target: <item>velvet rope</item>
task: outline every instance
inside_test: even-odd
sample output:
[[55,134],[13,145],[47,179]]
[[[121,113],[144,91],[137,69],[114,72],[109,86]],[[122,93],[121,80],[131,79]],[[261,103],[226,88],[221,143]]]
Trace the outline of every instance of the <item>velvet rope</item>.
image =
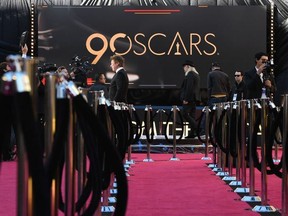
[[[109,185],[110,185],[111,177],[112,170],[110,162],[109,163],[108,158],[104,149],[100,144],[101,152],[102,152],[100,156],[101,156],[101,160],[103,161],[102,170],[103,174],[102,179],[102,190],[104,190],[108,189]],[[105,105],[99,105],[97,115],[100,121],[103,125],[103,127],[107,134],[109,134],[108,125],[108,119],[109,115]]]
[[[117,181],[117,196],[116,194],[117,201],[114,214],[116,216],[124,216],[126,211],[127,203],[128,189],[127,180],[124,168],[120,156],[108,135],[105,131],[102,124],[89,107],[81,95],[79,95],[72,99],[76,108],[81,105],[84,108],[81,113],[85,113],[87,118],[85,123],[89,126],[94,133],[90,134],[96,139],[96,136],[100,144],[104,149],[107,154],[108,160],[110,163],[112,170],[115,174]],[[76,110],[77,114],[78,116],[78,112]]]
[[279,112],[279,114],[275,107],[274,109],[270,109],[268,117],[269,119],[268,123],[269,133],[267,136],[268,138],[266,152],[266,156],[267,162],[273,173],[277,176],[281,178],[282,178],[282,172],[279,171],[282,169],[282,159],[281,157],[280,163],[276,164],[274,163],[273,158],[273,147],[276,135],[277,129],[280,128],[280,132],[282,132],[282,126],[283,112]]
[[133,110],[132,113],[133,114],[131,119],[131,123],[134,116],[134,118],[136,123],[135,127],[132,123],[132,132],[133,130],[132,134],[136,134],[135,135],[132,141],[130,142],[133,143],[137,143],[139,140],[141,136],[141,129],[142,131],[141,122],[139,116],[140,115],[138,115],[136,110]]
[[[212,110],[209,116],[209,135],[210,139],[209,141],[211,142],[212,146],[216,148],[217,146],[215,139],[214,141],[215,133],[215,129],[217,126],[217,119],[215,119],[215,123],[213,125],[214,116],[216,112],[215,110]],[[211,133],[213,133],[212,131],[212,127],[214,130],[214,135]]]
[[223,120],[227,113],[225,109],[224,109],[221,114],[219,119],[216,124],[214,130],[215,128],[215,139],[218,146],[225,154],[228,154],[229,152],[229,148],[224,147],[222,141],[222,134]]
[[[261,125],[261,111],[262,110],[258,109],[256,111],[256,116],[255,123],[253,131],[252,140],[252,147],[251,145],[252,152],[251,152],[254,164],[257,169],[261,172],[261,160],[260,162],[257,150],[257,135],[259,128],[260,123]],[[270,175],[275,173],[272,170],[268,169],[267,169],[267,174]],[[248,146],[247,151],[247,155],[249,155],[249,151],[248,153],[249,148]],[[267,127],[266,130],[266,134],[269,134],[267,130]],[[267,137],[264,138],[267,140]],[[248,156],[247,159],[248,161]],[[267,158],[267,155],[266,156]]]

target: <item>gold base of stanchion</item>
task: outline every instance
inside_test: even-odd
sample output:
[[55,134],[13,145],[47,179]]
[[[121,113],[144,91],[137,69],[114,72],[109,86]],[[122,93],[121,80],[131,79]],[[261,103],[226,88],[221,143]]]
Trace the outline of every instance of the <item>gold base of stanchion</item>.
[[154,160],[150,158],[147,158],[142,161],[144,162],[154,162]]
[[269,212],[275,212],[278,210],[274,207],[269,205],[262,205],[264,206],[260,205],[256,205],[252,210],[252,211],[257,212],[262,212],[260,213]]
[[261,202],[261,197],[257,196],[244,196],[241,200],[241,201],[248,202]]
[[180,159],[176,157],[173,157],[169,160],[172,161],[180,161]]

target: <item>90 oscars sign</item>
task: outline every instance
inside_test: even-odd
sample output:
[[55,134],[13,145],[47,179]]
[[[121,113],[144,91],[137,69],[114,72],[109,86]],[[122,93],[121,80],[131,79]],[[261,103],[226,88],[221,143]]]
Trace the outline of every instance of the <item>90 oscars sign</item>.
[[[129,88],[179,88],[184,76],[182,64],[185,60],[192,60],[195,64],[201,78],[201,87],[206,87],[206,79],[212,63],[216,61],[220,63],[225,72],[233,77],[234,72],[238,67],[244,70],[251,67],[253,57],[256,52],[266,50],[266,8],[261,6],[249,7],[207,7],[203,8],[197,7],[181,6],[177,7],[153,7],[148,9],[119,7],[47,7],[38,9],[38,53],[40,57],[44,57],[47,62],[68,66],[74,55],[85,56],[93,66],[95,72],[104,72],[108,75],[111,71],[110,64],[110,56],[117,54],[122,55],[126,61],[125,65],[130,81]],[[88,76],[94,77],[94,73]]]

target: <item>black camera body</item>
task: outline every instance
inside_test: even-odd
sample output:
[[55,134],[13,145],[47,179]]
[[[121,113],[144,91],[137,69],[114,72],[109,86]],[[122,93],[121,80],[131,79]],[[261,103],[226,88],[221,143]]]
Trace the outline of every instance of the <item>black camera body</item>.
[[270,59],[268,62],[267,60],[264,64],[266,69],[267,69],[271,68],[273,64],[272,63]]
[[78,74],[85,74],[85,75],[93,71],[93,69],[91,63],[87,60],[84,59],[86,58],[80,58],[80,57],[76,55],[76,56],[72,58],[72,62],[68,65],[71,67],[71,73],[72,71],[75,75]]
[[43,65],[38,67],[38,73],[39,75],[43,74],[47,72],[54,72],[58,69],[57,68],[56,64],[48,63],[44,63]]

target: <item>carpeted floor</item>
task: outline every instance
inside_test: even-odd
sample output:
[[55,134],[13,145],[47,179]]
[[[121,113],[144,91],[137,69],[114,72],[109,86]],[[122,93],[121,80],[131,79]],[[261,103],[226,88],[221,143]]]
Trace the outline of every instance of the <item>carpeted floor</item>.
[[[230,186],[213,172],[207,165],[210,161],[200,159],[205,155],[198,153],[177,154],[178,161],[171,161],[172,154],[150,154],[154,162],[142,162],[146,158],[146,154],[137,153],[132,155],[132,159],[136,162],[129,170],[128,184],[129,186],[129,194],[127,211],[126,216],[179,216],[183,215],[188,216],[213,215],[241,215],[245,216],[254,215],[261,215],[252,211],[251,205],[240,200],[240,196],[232,190]],[[4,162],[1,164],[0,183],[0,216],[16,216],[16,176],[17,162]],[[268,196],[269,204],[278,209],[281,208],[281,179],[273,175],[268,175],[267,180]],[[260,172],[256,170],[255,185],[256,193],[261,196],[261,183]],[[279,212],[274,214],[260,213],[263,215],[280,215]]]

